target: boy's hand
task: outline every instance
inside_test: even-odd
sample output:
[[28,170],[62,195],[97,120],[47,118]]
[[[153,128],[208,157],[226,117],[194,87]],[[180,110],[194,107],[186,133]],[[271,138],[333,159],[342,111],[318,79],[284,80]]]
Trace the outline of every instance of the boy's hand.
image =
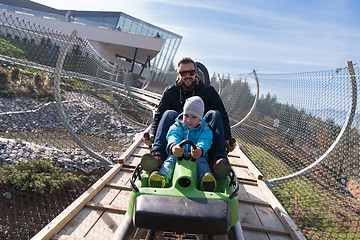
[[195,148],[197,149],[192,149],[191,152],[191,156],[195,159],[197,159],[201,157],[202,156],[203,150],[200,148]]
[[173,154],[177,157],[181,157],[183,155],[184,149],[186,147],[180,147],[179,144],[177,144],[173,146],[172,149],[171,148]]

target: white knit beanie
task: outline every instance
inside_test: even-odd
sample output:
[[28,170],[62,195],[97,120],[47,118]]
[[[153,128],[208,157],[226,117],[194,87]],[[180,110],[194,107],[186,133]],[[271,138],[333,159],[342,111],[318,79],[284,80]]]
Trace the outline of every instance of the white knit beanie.
[[183,113],[186,114],[190,114],[201,119],[203,118],[204,110],[204,104],[203,100],[199,97],[198,96],[194,96],[187,99],[184,105]]

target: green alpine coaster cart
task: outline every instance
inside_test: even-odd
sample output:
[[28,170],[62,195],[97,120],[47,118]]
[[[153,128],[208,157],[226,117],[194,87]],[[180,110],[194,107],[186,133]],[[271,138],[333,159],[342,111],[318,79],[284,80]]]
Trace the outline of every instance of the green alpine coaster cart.
[[[153,239],[155,235],[156,231],[164,231],[164,238],[169,239],[199,239],[198,236],[202,236],[206,239],[213,239],[213,235],[227,235],[228,239],[243,239],[243,234],[239,222],[238,201],[236,197],[239,189],[239,184],[235,173],[232,168],[230,175],[224,180],[217,180],[217,186],[214,192],[201,191],[199,187],[197,167],[196,160],[184,155],[177,160],[172,180],[169,185],[164,188],[154,188],[148,186],[148,182],[149,174],[142,170],[140,163],[136,168],[133,173],[130,181],[133,189],[131,193],[128,210],[124,217],[122,224],[118,227],[113,239],[129,239],[129,235],[130,229],[134,226],[137,228],[149,229],[146,239]],[[190,140],[185,140],[180,143],[181,146],[189,144],[196,149],[196,145]]]

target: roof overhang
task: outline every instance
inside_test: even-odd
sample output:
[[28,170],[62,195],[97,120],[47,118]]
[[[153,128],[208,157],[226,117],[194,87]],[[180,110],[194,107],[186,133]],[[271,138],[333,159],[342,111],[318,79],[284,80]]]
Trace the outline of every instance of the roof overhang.
[[61,32],[71,34],[72,30],[77,30],[77,36],[89,40],[90,43],[96,45],[94,48],[102,57],[111,62],[114,62],[115,54],[119,55],[122,57],[138,62],[142,64],[146,64],[159,53],[165,41],[164,39],[156,38],[148,36],[144,36],[131,33],[118,31],[102,27],[89,26],[74,22],[68,22],[55,19],[39,17],[20,13],[6,12],[14,17],[35,23],[38,25]]

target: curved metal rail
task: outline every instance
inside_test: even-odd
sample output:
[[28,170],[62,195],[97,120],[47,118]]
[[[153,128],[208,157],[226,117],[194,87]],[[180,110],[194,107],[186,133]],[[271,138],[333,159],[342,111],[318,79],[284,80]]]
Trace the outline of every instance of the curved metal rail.
[[66,54],[69,50],[75,40],[77,33],[75,30],[72,31],[70,41],[68,42],[60,53],[59,57],[56,63],[56,67],[54,70],[54,93],[56,104],[57,109],[60,117],[65,127],[68,131],[76,143],[85,151],[92,157],[100,161],[107,163],[111,165],[114,164],[110,160],[100,155],[95,152],[85,144],[75,132],[71,126],[68,119],[67,115],[65,113],[63,105],[61,100],[60,87],[62,67],[65,59]]
[[251,115],[255,109],[256,106],[258,101],[259,93],[259,83],[257,75],[255,70],[253,70],[253,73],[255,78],[257,89],[254,101],[252,107],[246,116],[241,120],[237,123],[231,126],[231,128],[237,127],[238,126],[251,116]]
[[[112,98],[113,106],[114,104],[115,109],[118,113],[129,121],[137,125],[142,127],[146,127],[146,125],[139,123],[133,120],[125,114],[123,112],[120,108],[116,102],[113,91],[113,81],[115,73],[115,71],[117,68],[117,64],[115,64],[112,70],[110,77],[109,85],[111,98]],[[127,92],[126,90],[125,92]]]

